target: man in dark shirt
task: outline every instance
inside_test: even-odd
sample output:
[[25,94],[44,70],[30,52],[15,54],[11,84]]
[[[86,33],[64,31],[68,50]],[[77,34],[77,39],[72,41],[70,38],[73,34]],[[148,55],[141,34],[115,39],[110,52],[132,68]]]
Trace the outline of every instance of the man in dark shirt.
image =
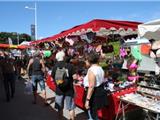
[[32,70],[31,73],[31,78],[33,87],[33,91],[34,99],[33,103],[36,104],[37,94],[37,84],[38,82],[42,91],[42,94],[44,98],[44,103],[47,104],[46,94],[45,85],[44,76],[45,72],[45,68],[44,61],[42,60],[39,52],[35,53],[34,57],[30,59],[27,67],[27,72],[28,74],[30,69]]
[[15,93],[15,69],[14,64],[12,58],[9,57],[9,53],[7,52],[6,51],[3,58],[1,58],[1,65],[3,72],[2,70],[4,79],[4,85],[6,96],[6,101],[9,102],[11,97],[12,98],[13,98]]
[[56,71],[58,67],[61,68],[66,67],[64,68],[68,69],[69,77],[69,84],[66,85],[68,85],[66,90],[64,91],[62,91],[56,84],[56,89],[55,94],[56,92],[55,103],[55,108],[58,109],[59,116],[59,120],[60,118],[61,120],[63,113],[64,99],[66,104],[66,109],[69,110],[70,119],[73,120],[75,119],[75,111],[74,94],[73,81],[73,77],[72,77],[75,73],[73,65],[69,63],[67,63],[64,61],[65,55],[66,54],[62,51],[58,51],[60,52],[57,52],[56,57],[57,62],[55,64],[52,70],[52,76],[54,80],[55,78]]

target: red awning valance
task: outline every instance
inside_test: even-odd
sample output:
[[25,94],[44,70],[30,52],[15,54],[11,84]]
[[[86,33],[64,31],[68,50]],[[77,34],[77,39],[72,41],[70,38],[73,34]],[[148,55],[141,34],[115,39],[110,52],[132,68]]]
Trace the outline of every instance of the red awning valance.
[[16,49],[24,49],[28,48],[28,46],[22,45],[14,45],[4,44],[0,44],[0,48],[4,48],[7,49],[5,48]]

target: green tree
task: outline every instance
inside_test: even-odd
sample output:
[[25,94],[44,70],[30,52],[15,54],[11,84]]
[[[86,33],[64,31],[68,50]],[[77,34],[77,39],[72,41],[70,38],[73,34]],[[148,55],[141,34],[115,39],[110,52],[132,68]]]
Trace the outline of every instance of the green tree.
[[18,44],[18,40],[19,42],[19,44],[24,41],[31,41],[31,36],[25,33],[21,33],[21,34],[14,32],[0,32],[0,43],[2,43],[6,44],[4,43],[8,44],[8,38],[11,38],[13,43],[14,44]]

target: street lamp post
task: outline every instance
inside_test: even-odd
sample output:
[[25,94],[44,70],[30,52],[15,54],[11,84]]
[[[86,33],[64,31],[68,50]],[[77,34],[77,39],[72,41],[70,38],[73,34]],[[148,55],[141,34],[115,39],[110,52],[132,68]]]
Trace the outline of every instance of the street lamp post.
[[19,45],[20,40],[19,35],[17,32],[17,44]]
[[35,40],[37,40],[37,6],[36,1],[34,7],[32,7],[26,6],[25,8],[27,9],[34,10],[34,17],[35,29]]

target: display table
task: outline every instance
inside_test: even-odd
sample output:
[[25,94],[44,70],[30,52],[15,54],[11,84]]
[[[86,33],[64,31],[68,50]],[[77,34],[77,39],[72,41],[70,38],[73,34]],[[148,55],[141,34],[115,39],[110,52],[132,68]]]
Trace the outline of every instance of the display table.
[[[133,86],[131,87],[125,88],[111,93],[108,95],[109,101],[109,106],[108,106],[104,108],[99,110],[98,113],[99,118],[101,118],[105,120],[113,120],[115,118],[117,111],[118,113],[118,109],[120,102],[120,96],[125,95],[123,94],[131,93],[135,92],[137,88],[135,87],[137,86]],[[75,102],[76,106],[81,107],[79,108],[85,109],[84,106],[84,102],[85,90],[82,86],[76,85],[74,85],[75,93],[76,93],[75,98]],[[51,90],[55,91],[56,87],[51,76],[49,74],[47,77],[47,84]],[[132,109],[135,107],[131,106],[126,110]],[[120,115],[122,112],[123,111],[120,111]]]
[[[120,102],[116,118],[115,120],[117,120],[117,116],[118,116],[120,110],[122,110],[123,114],[123,120],[125,120],[125,109],[126,109],[128,105],[132,105],[137,106],[146,110],[147,111],[147,116],[145,116],[149,119],[148,120],[154,119],[155,120],[159,120],[160,118],[160,101],[155,100],[147,97],[143,96],[140,94],[135,93],[135,94],[132,93],[121,97],[120,100]],[[149,113],[155,113],[153,114],[148,114]]]

